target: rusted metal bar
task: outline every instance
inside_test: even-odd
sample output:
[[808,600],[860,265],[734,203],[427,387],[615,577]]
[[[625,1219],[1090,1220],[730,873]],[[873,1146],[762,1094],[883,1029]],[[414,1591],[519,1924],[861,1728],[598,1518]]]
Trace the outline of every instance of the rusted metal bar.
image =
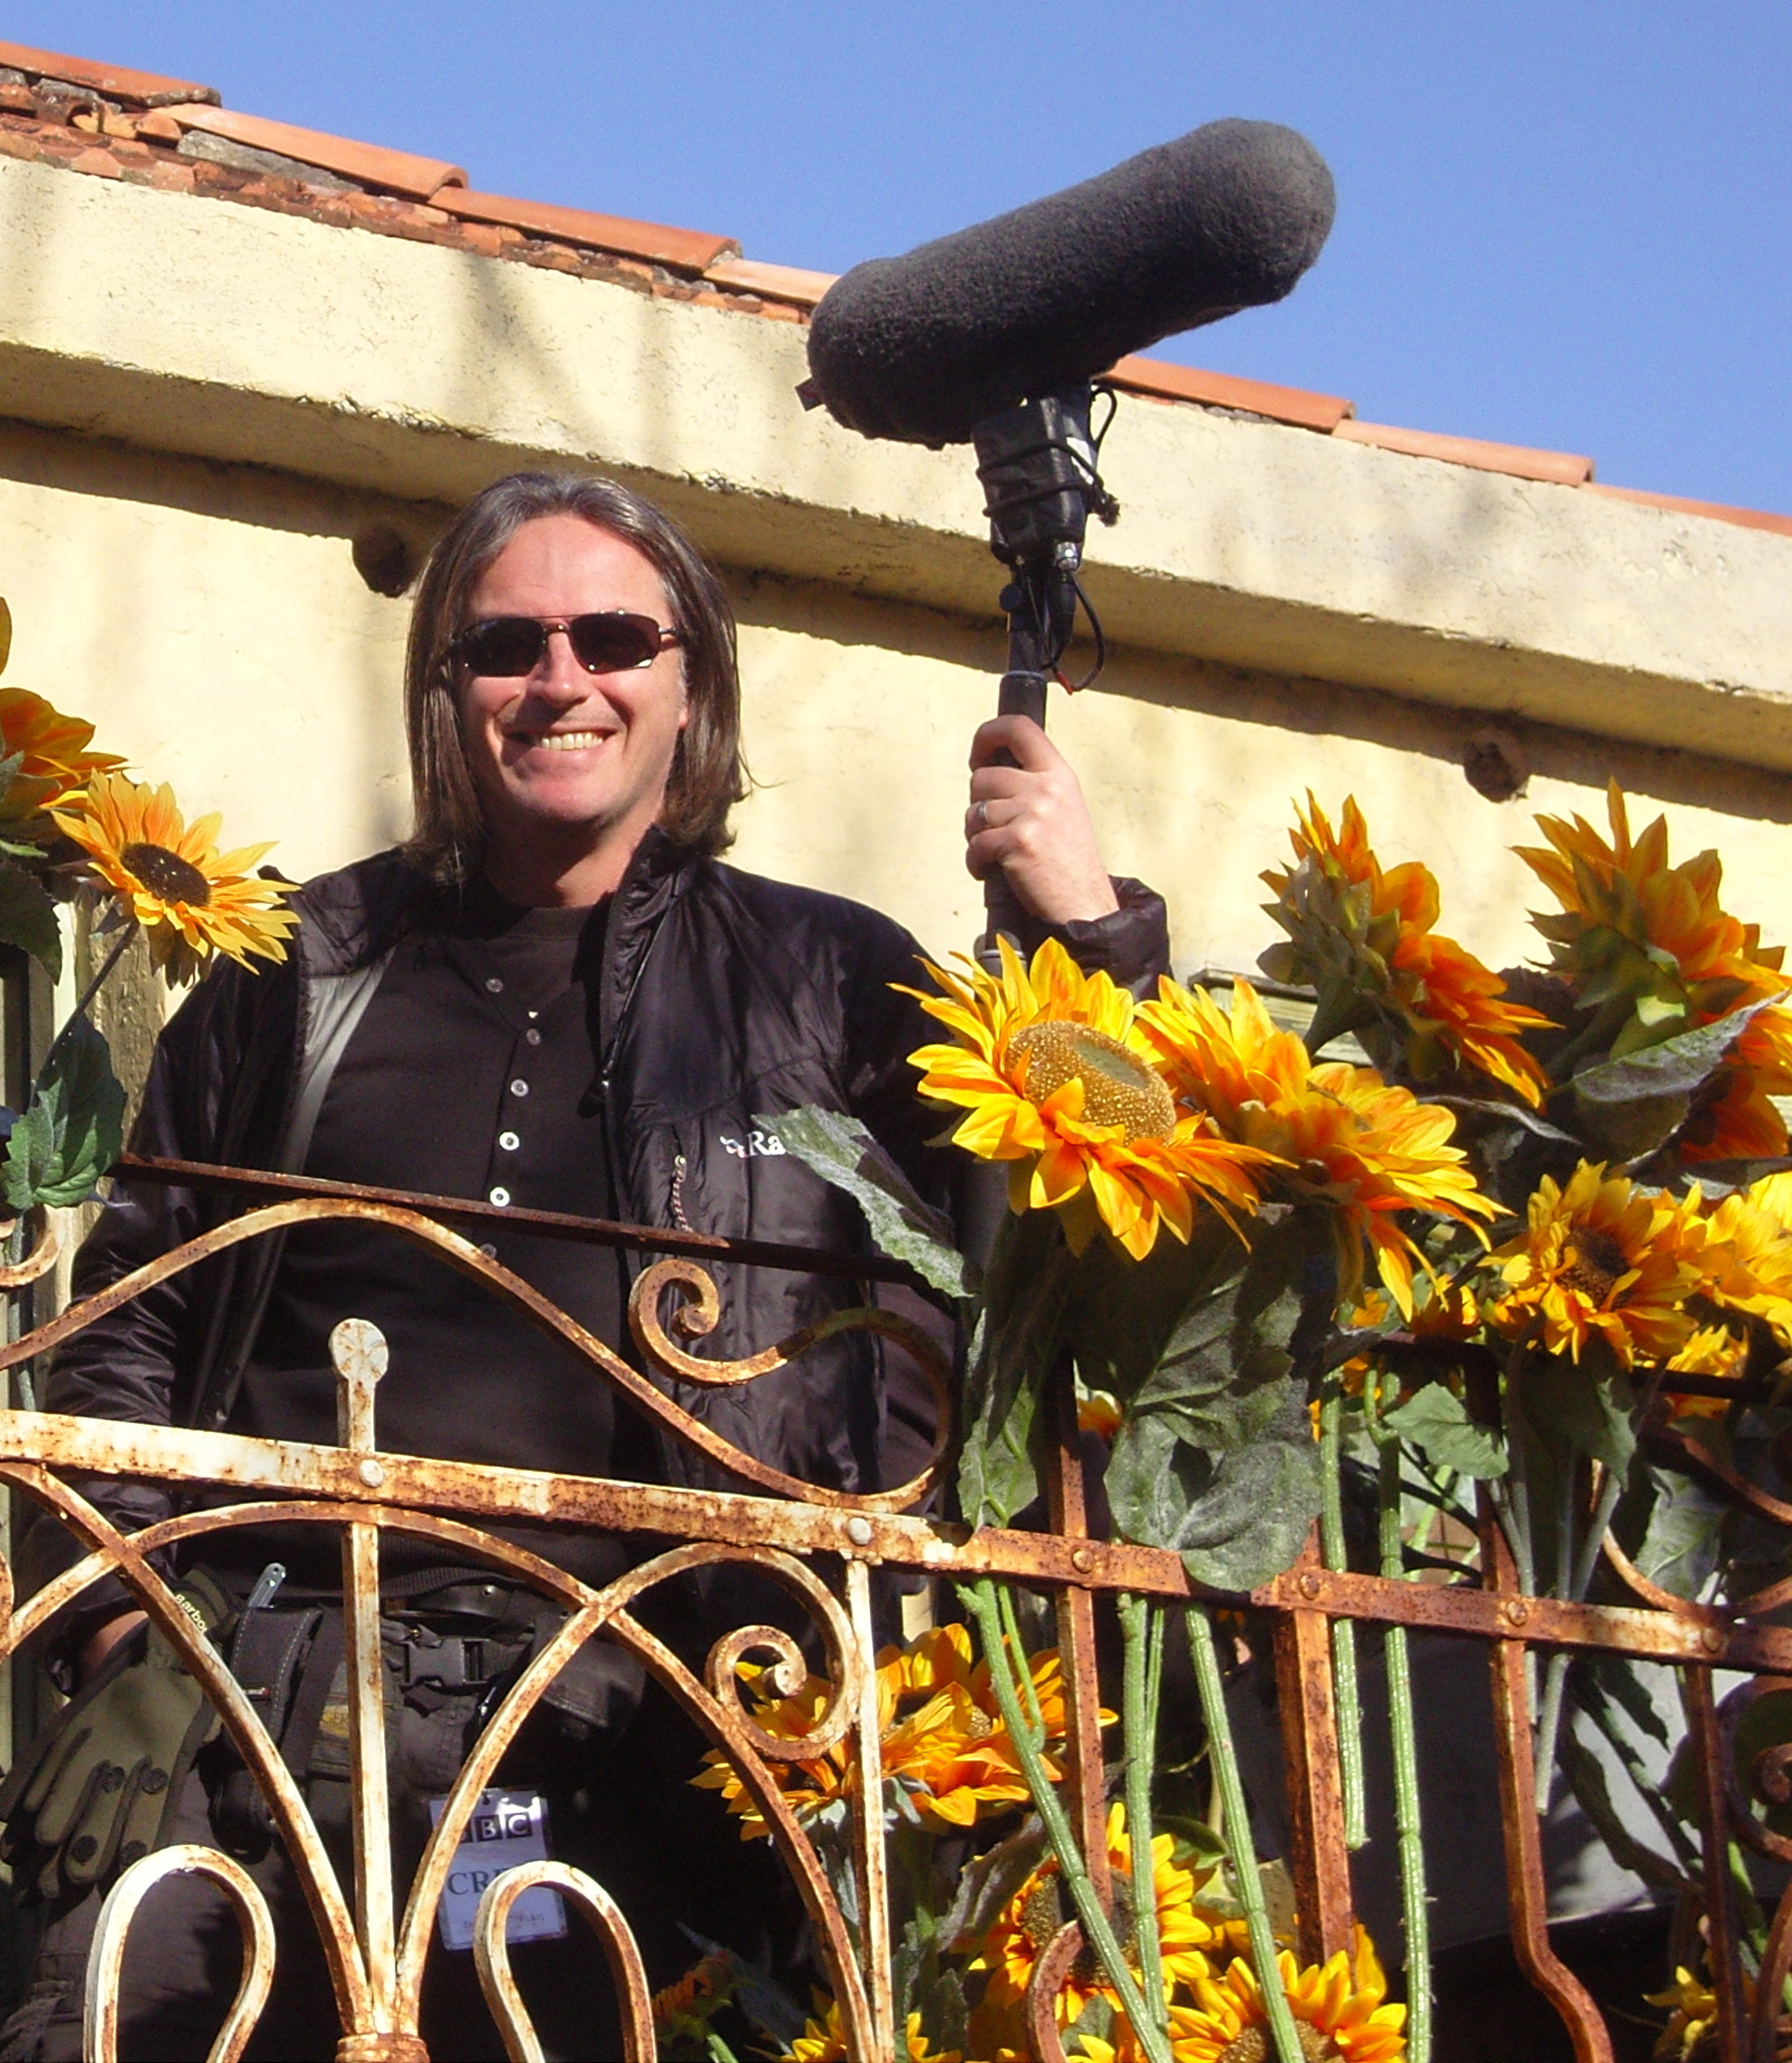
[[[1319,1963],[1354,1948],[1353,1906],[1340,1778],[1329,1621],[1324,1612],[1308,1605],[1278,1615],[1274,1636],[1278,1701],[1290,1808],[1291,1855],[1303,1962]],[[1316,1533],[1296,1566],[1297,1578],[1321,1565]]]
[[[1467,1583],[1439,1587],[1301,1566],[1242,1598],[1191,1583],[1177,1555],[1150,1547],[995,1528],[974,1531],[935,1519],[890,1513],[873,1501],[844,1497],[832,1506],[718,1492],[684,1490],[380,1453],[381,1484],[363,1482],[359,1463],[334,1447],[26,1411],[0,1410],[0,1471],[19,1463],[87,1473],[230,1485],[242,1490],[388,1508],[403,1507],[491,1519],[527,1519],[601,1529],[824,1553],[966,1578],[986,1574],[1040,1586],[1132,1591],[1173,1601],[1248,1604],[1272,1612],[1303,1609],[1461,1636],[1610,1651],[1671,1663],[1705,1662],[1744,1671],[1792,1675],[1792,1628],[1714,1622],[1706,1607],[1678,1612],[1497,1595]],[[183,1535],[158,1530],[142,1537],[148,1547]]]
[[1718,1723],[1711,1668],[1695,1666],[1685,1672],[1687,1710],[1697,1768],[1707,1949],[1713,1991],[1716,1999],[1719,2051],[1723,2063],[1742,2063],[1746,2024],[1739,1957],[1739,1931],[1730,1860],[1731,1838],[1726,1765],[1729,1751]]
[[709,1262],[729,1262],[791,1272],[913,1284],[916,1273],[905,1264],[874,1253],[850,1253],[780,1243],[727,1238],[688,1230],[632,1224],[325,1179],[125,1153],[108,1172],[114,1179],[269,1197],[360,1202],[416,1212],[447,1224],[504,1229],[639,1252],[674,1254]]
[[[343,1531],[342,1552],[350,1757],[357,1779],[352,1787],[355,1908],[372,1997],[375,2032],[391,2032],[396,1973],[396,1935],[385,1715],[385,1674],[380,1626],[379,1525],[371,1518],[356,1518]],[[384,1471],[372,1456],[375,1446],[374,1390],[389,1365],[387,1342],[369,1321],[349,1319],[335,1326],[329,1343],[338,1374],[338,1438],[365,1483],[378,1488]]]
[[[1597,2007],[1579,1982],[1554,1953],[1548,1936],[1547,1896],[1536,1797],[1525,1646],[1511,1638],[1495,1644],[1489,1650],[1511,1933],[1516,1958],[1526,1978],[1548,1999],[1568,2031],[1577,2063],[1614,2063],[1612,2045]],[[1508,1542],[1483,1490],[1481,1528],[1483,1565],[1499,1598],[1516,1602],[1516,1574]]]
[[[1106,1828],[1105,1786],[1093,1593],[1086,1586],[1068,1585],[1057,1592],[1056,1611],[1065,1699],[1066,1730],[1065,1766],[1072,1822],[1097,1899],[1105,1913],[1113,1911],[1113,1894]],[[1048,1377],[1047,1401],[1051,1416],[1047,1460],[1047,1489],[1049,1522],[1054,1535],[1074,1543],[1088,1539],[1088,1524],[1073,1366],[1067,1356]],[[1016,1669],[1026,1670],[1025,1657],[1015,1657]]]
[[846,1570],[848,1609],[854,1639],[863,1661],[854,1720],[853,1750],[859,1763],[857,1794],[854,1803],[861,1912],[860,1946],[865,1969],[874,2047],[853,2063],[876,2063],[897,2053],[892,1983],[892,1964],[879,1699],[874,1657],[877,1649],[872,1619],[869,1573],[863,1562],[850,1562]]
[[1080,1926],[1073,1920],[1050,1939],[1038,1956],[1024,1995],[1024,2004],[1031,2054],[1037,2063],[1068,2063],[1056,2018],[1057,1998],[1085,1945]]
[[623,1912],[606,1889],[585,1873],[562,1862],[543,1858],[511,1867],[494,1879],[481,1896],[475,1921],[474,1955],[480,1985],[512,2063],[544,2063],[544,2054],[511,1971],[507,1936],[508,1919],[517,1899],[535,1886],[550,1886],[579,1905],[590,1920],[608,1963],[620,2012],[623,2063],[658,2063],[650,1989],[641,1955]]
[[92,2063],[118,2063],[120,1991],[127,1936],[142,1901],[170,1876],[198,1875],[222,1886],[236,1912],[242,1935],[242,1966],[237,1991],[209,2055],[208,2063],[240,2063],[271,1989],[276,1955],[274,1926],[263,1894],[239,1863],[201,1844],[181,1843],[148,1854],[125,1868],[105,1898],[95,1931],[86,1977],[83,2054]]

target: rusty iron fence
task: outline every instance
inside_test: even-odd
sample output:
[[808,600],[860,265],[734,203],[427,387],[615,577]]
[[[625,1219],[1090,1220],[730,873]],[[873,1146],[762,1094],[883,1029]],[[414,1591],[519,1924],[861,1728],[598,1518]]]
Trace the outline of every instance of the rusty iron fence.
[[[846,1328],[875,1330],[920,1362],[941,1401],[941,1431],[928,1467],[896,1490],[854,1496],[788,1477],[733,1447],[616,1350],[546,1302],[465,1236],[489,1208],[224,1170],[138,1164],[139,1173],[276,1194],[13,1341],[0,1365],[36,1363],[105,1314],[227,1247],[321,1219],[380,1224],[417,1239],[565,1342],[600,1383],[740,1482],[730,1492],[548,1474],[382,1451],[376,1427],[386,1345],[370,1324],[345,1319],[332,1339],[339,1382],[339,1444],[310,1446],[14,1410],[0,1411],[0,1478],[78,1537],[86,1556],[25,1602],[0,1570],[5,1657],[107,1573],[120,1576],[201,1684],[264,1794],[318,1926],[340,2018],[342,2063],[423,2063],[418,2004],[438,1899],[470,1814],[526,1717],[582,1642],[609,1640],[635,1656],[734,1764],[802,1895],[854,2059],[897,2055],[871,1582],[879,1566],[960,1581],[992,1576],[1048,1594],[1055,1605],[1066,1701],[1065,1801],[1099,1897],[1111,1903],[1096,1645],[1096,1601],[1115,1593],[1179,1604],[1251,1606],[1273,1619],[1301,1960],[1319,1963],[1352,1942],[1351,1861],[1342,1817],[1332,1628],[1340,1620],[1456,1635],[1483,1647],[1496,1730],[1512,1936],[1520,1965],[1565,2022],[1581,2063],[1613,2055],[1600,2011],[1550,1948],[1535,1800],[1527,1657],[1533,1650],[1609,1651],[1683,1671],[1700,1776],[1706,1922],[1723,2058],[1768,2063],[1784,2037],[1780,2000],[1792,1959],[1792,1892],[1773,1917],[1765,1959],[1746,1992],[1738,1944],[1733,1849],[1792,1860],[1792,1845],[1766,1826],[1764,1807],[1787,1797],[1792,1750],[1775,1750],[1742,1784],[1731,1736],[1750,1695],[1792,1686],[1792,1629],[1770,1622],[1792,1598],[1789,1580],[1726,1610],[1686,1602],[1652,1585],[1608,1542],[1607,1556],[1634,1603],[1577,1603],[1521,1594],[1504,1535],[1484,1500],[1478,1545],[1449,1582],[1401,1580],[1325,1566],[1316,1538],[1295,1566],[1245,1599],[1199,1592],[1174,1554],[1092,1537],[1067,1376],[1049,1456],[1049,1530],[966,1529],[925,1512],[949,1439],[948,1367],[929,1338],[884,1309],[855,1309],[737,1363],[710,1361],[690,1350],[715,1321],[717,1260],[901,1279],[896,1264],[765,1248],[662,1229],[619,1227],[578,1234],[651,1253],[627,1308],[641,1368],[683,1383],[754,1383]],[[352,1881],[340,1881],[298,1787],[261,1717],[155,1566],[157,1553],[213,1532],[276,1520],[339,1529],[346,1621],[354,1840]],[[501,1570],[565,1610],[564,1623],[491,1712],[409,1886],[393,1882],[379,1627],[381,1540],[425,1538],[466,1562]],[[659,1584],[718,1563],[750,1564],[789,1591],[814,1627],[832,1693],[806,1737],[773,1737],[752,1715],[736,1669],[746,1656],[770,1657],[792,1693],[809,1666],[788,1632],[743,1625],[718,1640],[699,1675],[650,1631],[632,1608]],[[261,1892],[237,1864],[214,1849],[184,1845],[152,1852],[125,1868],[106,1896],[88,1974],[88,2053],[112,2063],[124,1940],[148,1892],[176,1872],[209,1875],[234,1903],[243,1928],[243,1977],[215,2056],[240,2056],[268,1994],[278,1948]],[[553,1883],[589,1920],[611,1974],[631,2059],[657,2054],[648,1988],[626,1917],[599,1882],[560,1863],[535,1863],[497,1880],[480,1907],[476,1949],[481,1981],[512,2056],[538,2055],[504,1947],[509,1906],[534,1883]],[[839,1748],[850,1757],[856,1918],[848,1917],[775,1766]],[[488,1529],[518,1518],[672,1542],[598,1590]],[[74,1484],[81,1477],[128,1477],[172,1487],[177,1515],[133,1534],[120,1532]],[[1043,2063],[1063,2057],[1052,1999],[1083,1942],[1072,1922],[1038,1959],[1028,2004],[1034,2046]],[[1691,1452],[1681,1457],[1728,1497],[1776,1525],[1792,1524],[1792,1508]],[[0,1279],[16,1296],[54,1261],[49,1242]],[[1719,1699],[1717,1671],[1747,1674],[1749,1695]],[[201,1486],[233,1492],[234,1502],[179,1508]]]

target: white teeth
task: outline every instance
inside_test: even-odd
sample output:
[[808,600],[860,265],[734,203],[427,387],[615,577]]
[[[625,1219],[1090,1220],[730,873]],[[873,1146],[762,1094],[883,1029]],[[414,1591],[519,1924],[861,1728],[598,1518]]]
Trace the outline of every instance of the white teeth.
[[594,746],[601,741],[602,735],[593,730],[581,730],[573,732],[540,734],[529,741],[534,746],[551,751],[571,752]]

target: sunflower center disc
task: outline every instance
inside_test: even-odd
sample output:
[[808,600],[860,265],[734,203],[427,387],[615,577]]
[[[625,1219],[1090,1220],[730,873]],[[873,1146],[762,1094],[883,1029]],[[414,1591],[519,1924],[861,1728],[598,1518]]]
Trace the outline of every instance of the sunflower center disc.
[[198,908],[207,906],[210,900],[210,885],[205,874],[186,859],[162,846],[149,843],[137,843],[123,847],[119,855],[123,865],[147,890],[165,902],[181,902]]
[[[1246,2029],[1221,2050],[1217,2063],[1273,2063],[1274,2051],[1267,2026],[1259,2022]],[[1297,2021],[1295,2025],[1304,2063],[1331,2063],[1342,2054],[1330,2039],[1309,2022]]]
[[1074,1078],[1083,1082],[1084,1123],[1123,1127],[1125,1143],[1165,1137],[1174,1127],[1177,1113],[1167,1086],[1145,1062],[1112,1036],[1092,1027],[1059,1020],[1048,1020],[1024,1028],[1009,1039],[1009,1054],[1025,1061],[1024,1089],[1029,1100],[1038,1105]]
[[1560,1271],[1560,1281],[1586,1296],[1595,1306],[1603,1309],[1619,1278],[1629,1270],[1629,1260],[1620,1245],[1610,1234],[1588,1228],[1577,1231],[1568,1245],[1568,1264]]

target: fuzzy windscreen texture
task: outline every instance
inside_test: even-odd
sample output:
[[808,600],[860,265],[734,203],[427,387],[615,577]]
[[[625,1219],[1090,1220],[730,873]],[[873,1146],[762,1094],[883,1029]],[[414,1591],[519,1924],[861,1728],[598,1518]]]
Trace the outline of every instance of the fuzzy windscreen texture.
[[1318,256],[1332,223],[1336,194],[1327,164],[1300,133],[1276,123],[1228,118],[1141,153],[1093,178],[894,259],[866,261],[842,277],[817,307],[809,337],[809,367],[822,398],[837,420],[868,436],[937,444],[968,440],[974,424],[1022,399],[1074,386],[1162,338],[1285,297]]

